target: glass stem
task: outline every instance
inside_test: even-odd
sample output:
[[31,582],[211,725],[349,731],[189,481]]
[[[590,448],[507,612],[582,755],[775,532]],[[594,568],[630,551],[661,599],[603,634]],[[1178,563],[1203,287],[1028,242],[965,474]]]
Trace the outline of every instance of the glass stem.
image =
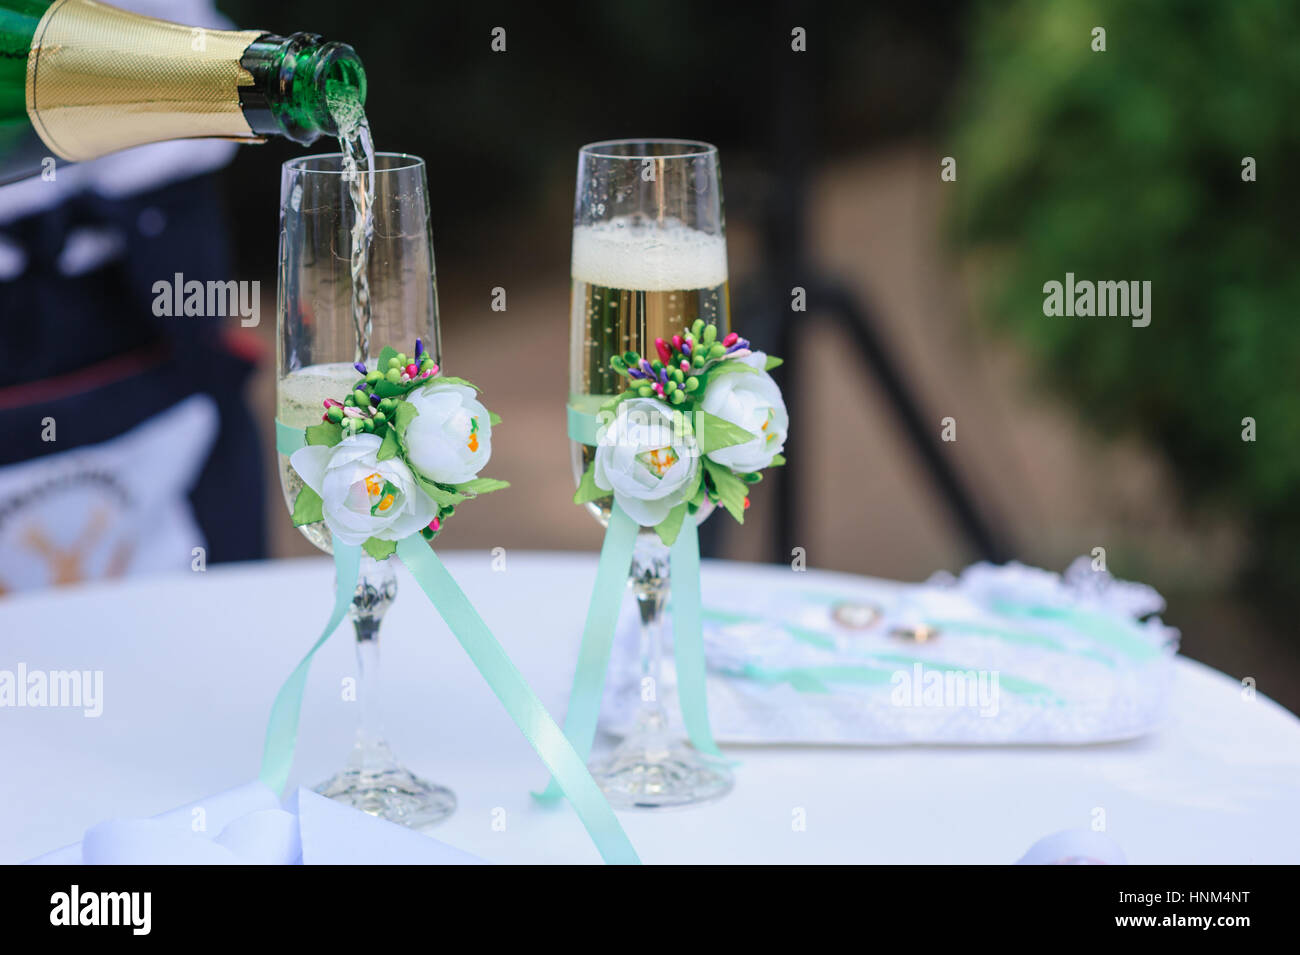
[[662,620],[670,589],[670,552],[656,539],[652,541],[643,538],[638,540],[631,567],[631,581],[640,616],[641,677],[640,692],[641,702],[637,713],[635,732],[638,736],[666,737],[668,720],[661,693],[661,671],[663,644]]
[[378,685],[379,661],[379,632],[383,617],[396,595],[396,577],[388,561],[376,561],[364,555],[350,613],[355,628],[358,675],[356,691],[359,710],[359,726],[353,753],[353,762],[356,768],[371,771],[379,771],[392,762],[391,754],[383,738],[380,694]]

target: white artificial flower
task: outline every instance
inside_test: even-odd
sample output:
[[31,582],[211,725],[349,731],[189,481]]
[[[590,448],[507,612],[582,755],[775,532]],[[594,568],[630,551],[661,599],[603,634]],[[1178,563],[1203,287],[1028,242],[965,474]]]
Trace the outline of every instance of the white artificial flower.
[[681,433],[675,428],[671,414],[656,399],[634,398],[621,402],[613,419],[602,429],[595,453],[593,478],[597,487],[613,493],[617,505],[642,526],[652,527],[664,520],[672,509],[687,500],[693,488],[700,463],[694,436]]
[[476,398],[473,388],[454,383],[435,382],[414,390],[406,400],[419,412],[406,428],[404,439],[407,462],[428,480],[453,485],[473,480],[487,463],[491,454],[491,421],[489,412]]
[[381,461],[376,458],[382,443],[378,436],[364,433],[347,437],[334,446],[310,445],[293,452],[289,461],[304,483],[322,498],[324,521],[337,540],[345,544],[358,545],[370,537],[393,541],[401,540],[427,526],[438,514],[437,504],[421,489],[407,466],[397,456]]
[[757,369],[755,373],[738,372],[710,378],[700,408],[756,435],[751,441],[711,451],[708,456],[713,461],[739,472],[756,472],[770,466],[774,457],[782,452],[788,431],[789,417],[779,387],[765,370],[766,354],[757,351],[738,361]]

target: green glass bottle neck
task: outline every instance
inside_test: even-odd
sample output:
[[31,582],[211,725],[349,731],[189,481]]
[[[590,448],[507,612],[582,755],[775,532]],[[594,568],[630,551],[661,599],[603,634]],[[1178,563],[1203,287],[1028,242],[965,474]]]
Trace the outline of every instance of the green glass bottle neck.
[[265,34],[249,45],[241,60],[241,65],[253,78],[253,84],[239,87],[240,105],[252,131],[257,135],[286,137],[302,144],[310,144],[323,135],[336,136],[338,132],[330,104],[363,105],[366,97],[366,80],[363,66],[355,51],[348,44],[324,41],[318,34],[296,33],[288,37]]

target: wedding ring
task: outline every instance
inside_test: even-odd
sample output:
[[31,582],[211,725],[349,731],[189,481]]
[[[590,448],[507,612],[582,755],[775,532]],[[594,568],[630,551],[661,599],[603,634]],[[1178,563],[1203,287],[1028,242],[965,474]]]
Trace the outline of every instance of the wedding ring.
[[875,625],[882,615],[880,608],[871,604],[842,601],[832,605],[831,615],[834,622],[848,629],[857,630],[868,629]]
[[912,641],[918,643],[923,643],[936,638],[940,635],[941,631],[936,628],[923,624],[913,627],[903,627],[895,628],[890,631],[891,636]]

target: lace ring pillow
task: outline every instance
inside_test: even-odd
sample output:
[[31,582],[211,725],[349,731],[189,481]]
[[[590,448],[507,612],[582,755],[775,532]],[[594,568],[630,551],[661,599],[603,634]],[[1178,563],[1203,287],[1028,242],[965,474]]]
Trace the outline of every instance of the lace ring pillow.
[[[1149,586],[1117,580],[1081,556],[1063,576],[1018,564],[975,564],[958,577],[940,573],[921,585],[911,585],[819,574],[815,583],[786,569],[710,569],[704,610],[710,720],[719,741],[763,743],[1081,744],[1135,738],[1157,727],[1166,711],[1179,634],[1159,619],[1165,600]],[[634,625],[625,617],[602,713],[604,727],[619,734],[628,724],[626,688],[640,678]],[[660,692],[673,695],[670,672]]]

